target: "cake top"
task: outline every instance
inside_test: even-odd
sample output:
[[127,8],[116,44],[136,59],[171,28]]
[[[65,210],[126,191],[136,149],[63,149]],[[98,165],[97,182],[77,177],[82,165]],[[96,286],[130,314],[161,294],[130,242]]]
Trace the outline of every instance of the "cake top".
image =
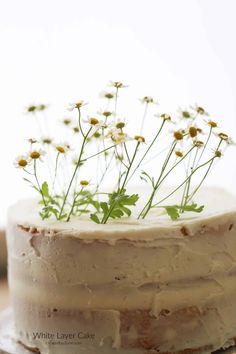
[[[208,113],[203,107],[196,104],[185,109],[179,109],[173,114],[159,112],[158,103],[150,96],[144,96],[141,100],[140,122],[136,118],[132,129],[128,121],[122,117],[119,97],[127,86],[118,81],[110,82],[111,91],[101,94],[106,101],[103,111],[94,115],[85,109],[90,106],[82,101],[78,101],[70,105],[69,109],[75,116],[64,118],[61,123],[69,132],[65,131],[64,136],[69,137],[69,142],[54,142],[54,137],[29,138],[27,142],[29,145],[27,153],[18,157],[15,162],[15,166],[23,171],[25,181],[38,193],[40,204],[38,213],[42,220],[53,219],[65,227],[64,222],[78,223],[81,229],[99,230],[103,228],[91,224],[111,224],[110,228],[119,226],[120,228],[147,226],[154,220],[155,225],[158,214],[160,224],[167,219],[161,215],[165,213],[172,220],[185,219],[187,214],[194,218],[193,213],[200,214],[208,206],[197,197],[208,175],[217,162],[223,157],[227,148],[235,142],[218,127],[218,123],[210,118]],[[37,119],[43,113],[42,121],[48,108],[46,104],[30,105],[26,111]],[[167,183],[173,183],[177,186],[171,190],[164,188]],[[142,195],[141,189],[146,183],[148,192]],[[136,189],[131,187],[134,180],[139,183]],[[112,183],[110,190],[106,187]]]
[[[231,219],[236,217],[236,196],[220,188],[214,187],[203,187],[199,193],[199,198],[200,202],[205,204],[206,206],[202,213],[186,213],[180,220],[173,221],[160,209],[153,210],[146,219],[137,219],[135,213],[130,217],[114,220],[105,225],[90,222],[88,215],[84,215],[79,219],[73,216],[69,222],[61,221],[56,221],[52,219],[46,220],[42,220],[39,216],[38,212],[39,206],[35,199],[25,200],[20,201],[11,207],[8,214],[9,223],[16,225],[25,230],[33,233],[42,231],[49,235],[53,235],[57,234],[65,236],[72,236],[84,239],[103,239],[116,240],[121,238],[130,239],[148,240],[160,237],[169,237],[190,236],[196,234],[202,227],[217,229],[220,224],[230,222]],[[139,203],[148,191],[143,190],[140,193],[141,197]]]

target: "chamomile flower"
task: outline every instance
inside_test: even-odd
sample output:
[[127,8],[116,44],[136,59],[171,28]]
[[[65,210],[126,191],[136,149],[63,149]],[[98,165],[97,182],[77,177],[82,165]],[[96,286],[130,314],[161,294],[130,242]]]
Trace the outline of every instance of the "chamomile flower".
[[37,106],[33,104],[31,106],[30,104],[27,108],[26,106],[26,112],[29,113],[35,113],[37,110]]
[[90,181],[86,180],[80,180],[79,184],[80,182],[80,184],[83,188],[89,185],[90,183]]
[[179,141],[182,140],[183,140],[184,136],[184,131],[182,130],[176,130],[178,131],[174,131],[173,134],[174,139]]
[[90,117],[92,118],[87,118],[87,120],[83,120],[83,122],[89,124],[94,127],[101,128],[107,127],[106,126],[106,125],[103,121],[99,120],[96,118]]
[[114,112],[108,111],[101,111],[103,112],[99,112],[99,114],[104,116],[106,119],[114,114],[112,113]]
[[200,106],[197,104],[193,105],[195,106],[190,106],[190,108],[198,114],[200,115],[209,116],[209,112],[208,114],[205,109],[201,106]]
[[190,127],[189,125],[188,132],[189,136],[192,138],[196,138],[198,134],[198,130],[196,126],[192,125]]
[[115,87],[116,89],[125,88],[129,86],[123,84],[122,82],[116,81],[110,81],[109,86]]
[[42,157],[47,153],[44,150],[40,149],[34,150],[34,149],[29,152],[29,157],[34,160],[40,159],[38,160],[42,161]]
[[182,151],[178,150],[176,150],[175,153],[176,157],[182,158],[184,155]]
[[135,137],[134,135],[134,140],[138,141],[140,143],[145,143],[145,138],[144,137],[140,135],[136,135]]
[[171,121],[171,116],[167,113],[164,113],[160,114],[156,114],[155,117],[160,118],[167,121]]
[[49,137],[45,136],[47,137],[42,137],[41,140],[42,144],[47,145],[51,145],[53,142],[53,138]]
[[122,144],[131,140],[133,139],[129,136],[129,135],[125,133],[120,131],[115,131],[117,132],[112,132],[112,137],[111,135],[112,141],[116,144]]
[[232,138],[227,135],[226,133],[222,132],[214,134],[217,136],[222,140],[229,145],[235,145],[235,143]]
[[72,129],[75,134],[79,133],[80,131],[79,127],[75,126],[72,128]]
[[37,110],[39,111],[43,111],[47,109],[48,107],[48,105],[44,104],[40,104],[37,106]]
[[17,168],[22,169],[26,168],[30,163],[31,160],[30,159],[27,155],[21,155],[17,157],[14,162],[14,166]]
[[200,148],[204,146],[204,142],[200,140],[196,140],[193,142],[194,146],[197,146],[195,147]]
[[158,102],[154,101],[153,97],[149,96],[144,96],[144,97],[140,99],[141,103],[148,104],[153,103],[154,104],[158,104]]
[[79,109],[83,106],[87,104],[86,102],[85,104],[83,100],[73,103],[70,103],[68,108],[66,108],[70,111],[72,111],[77,108],[78,109]]
[[213,129],[213,128],[217,128],[218,127],[218,123],[212,120],[208,120],[204,122]]
[[34,145],[32,144],[38,143],[38,140],[34,138],[30,138],[32,137],[26,139],[26,140],[29,144]]
[[111,92],[101,92],[100,96],[101,98],[105,98],[109,100],[116,98],[115,97],[115,93]]
[[55,144],[55,149],[56,149],[58,153],[62,154],[66,154],[67,152],[71,150],[71,149],[70,145],[66,142],[61,142],[57,144]]
[[108,125],[109,128],[113,131],[122,130],[127,124],[126,120],[124,119],[125,120],[118,119],[118,120],[110,122]]
[[194,114],[189,110],[187,109],[183,109],[179,108],[178,111],[178,112],[180,119],[190,119],[194,118]]
[[72,122],[72,120],[71,119],[66,117],[66,118],[63,119],[62,122],[65,126],[69,126]]

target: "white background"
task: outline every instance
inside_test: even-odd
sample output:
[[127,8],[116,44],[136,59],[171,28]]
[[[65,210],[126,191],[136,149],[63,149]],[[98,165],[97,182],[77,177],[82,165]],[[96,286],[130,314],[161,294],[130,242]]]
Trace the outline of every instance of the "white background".
[[[22,139],[31,134],[31,121],[23,113],[26,105],[35,102],[51,103],[53,118],[61,118],[66,112],[67,103],[82,99],[90,101],[94,99],[109,80],[119,80],[129,84],[129,90],[133,98],[152,95],[158,99],[164,111],[197,102],[207,108],[215,120],[222,122],[225,131],[236,138],[235,110],[236,84],[236,51],[235,47],[236,25],[236,0],[90,0],[0,0],[0,117],[1,121],[0,132],[0,179],[0,218],[4,223],[6,207],[17,199],[25,196],[28,192],[12,164],[14,157],[22,152]],[[231,149],[222,161],[221,168],[216,169],[211,177],[210,181],[226,186],[236,193],[235,183],[236,175],[235,150]],[[137,102],[132,100],[131,106]]]

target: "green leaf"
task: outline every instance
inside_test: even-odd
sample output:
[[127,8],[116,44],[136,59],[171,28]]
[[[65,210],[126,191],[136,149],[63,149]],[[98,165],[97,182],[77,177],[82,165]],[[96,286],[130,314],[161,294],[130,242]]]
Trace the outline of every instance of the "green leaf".
[[128,208],[124,206],[122,206],[122,211],[129,216],[131,215],[131,210]]
[[190,204],[192,205],[187,205],[182,207],[183,210],[186,211],[190,211],[199,213],[203,211],[204,207],[204,205],[199,206],[195,203]]
[[100,206],[105,216],[107,214],[109,210],[108,205],[106,202],[102,202],[101,201]]
[[100,221],[97,215],[95,214],[90,214],[90,219],[95,222],[95,223],[100,224]]
[[166,211],[168,215],[169,215],[172,220],[177,220],[180,216],[179,212],[178,211],[178,206],[172,205],[174,206],[163,206],[163,207]]
[[195,203],[191,203],[193,204],[183,206],[179,205],[163,206],[162,206],[173,221],[179,219],[180,215],[180,212],[184,212],[182,211],[189,212],[195,212],[199,213],[203,211],[204,207],[204,205],[199,206]]
[[48,184],[45,180],[45,183],[44,181],[41,187],[42,195],[47,198],[51,197],[49,195],[49,191]]

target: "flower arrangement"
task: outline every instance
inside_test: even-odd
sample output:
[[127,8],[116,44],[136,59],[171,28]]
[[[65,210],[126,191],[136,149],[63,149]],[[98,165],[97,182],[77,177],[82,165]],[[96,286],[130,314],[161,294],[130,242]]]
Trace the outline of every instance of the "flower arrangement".
[[[109,91],[103,92],[102,96],[106,101],[106,107],[99,115],[88,116],[85,120],[83,111],[86,104],[82,101],[71,104],[68,109],[76,114],[76,118],[64,118],[62,122],[65,128],[70,130],[74,135],[74,146],[69,142],[54,142],[54,138],[48,137],[42,137],[38,139],[28,139],[29,149],[27,153],[18,157],[15,161],[15,166],[23,171],[25,175],[24,179],[40,196],[40,215],[43,220],[54,216],[57,220],[69,221],[73,217],[78,217],[87,213],[92,221],[99,224],[105,224],[111,219],[130,217],[139,198],[139,194],[128,194],[128,188],[134,176],[138,175],[143,183],[149,184],[149,194],[142,208],[136,213],[138,219],[145,219],[151,211],[157,208],[162,208],[173,221],[179,219],[183,213],[190,212],[200,213],[205,206],[195,203],[195,197],[217,160],[219,160],[228,146],[234,144],[231,138],[225,133],[220,130],[217,122],[211,119],[205,109],[197,105],[191,106],[187,109],[179,109],[174,118],[168,113],[156,113],[152,121],[153,137],[147,137],[143,134],[150,107],[158,112],[158,104],[151,96],[144,96],[140,101],[144,107],[142,119],[135,135],[128,134],[128,121],[117,116],[117,108],[120,97],[120,91],[128,87],[120,82],[111,82]],[[180,179],[172,191],[160,199],[159,192],[171,174],[179,170]],[[27,113],[33,115],[44,113],[47,108],[46,104],[32,105],[27,108]],[[104,183],[111,170],[116,177],[112,190],[107,192]],[[171,205],[167,203],[169,197],[179,191],[183,194],[178,204]],[[145,168],[146,161],[155,161],[156,171],[154,176]],[[88,164],[94,175],[91,179],[84,179],[84,172]],[[42,172],[43,164],[50,173]],[[75,151],[76,155],[71,154]]]

